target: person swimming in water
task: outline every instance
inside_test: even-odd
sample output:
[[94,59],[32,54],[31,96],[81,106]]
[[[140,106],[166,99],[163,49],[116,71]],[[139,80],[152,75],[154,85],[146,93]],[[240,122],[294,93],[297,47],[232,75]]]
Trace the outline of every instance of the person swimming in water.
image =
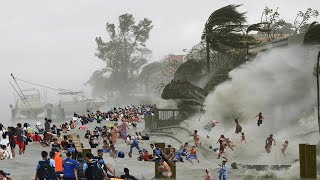
[[281,151],[284,156],[285,158],[286,156],[285,152],[287,149],[288,145],[288,141],[286,141],[282,144],[283,148],[282,147]]
[[209,135],[212,129],[212,128],[216,126],[218,122],[214,120],[211,120],[208,124],[204,126],[204,129],[207,139],[211,138],[210,137],[210,135]]
[[258,117],[258,120],[257,125],[260,126],[261,125],[263,120],[264,120],[264,116],[263,118],[261,111],[256,117]]
[[275,147],[276,143],[273,137],[273,134],[269,134],[271,135],[266,139],[266,143],[265,148],[267,153],[270,153],[271,152],[272,144],[274,141],[274,145]]
[[239,124],[239,118],[234,118],[236,124],[236,128],[235,133],[237,134],[242,132],[242,128]]

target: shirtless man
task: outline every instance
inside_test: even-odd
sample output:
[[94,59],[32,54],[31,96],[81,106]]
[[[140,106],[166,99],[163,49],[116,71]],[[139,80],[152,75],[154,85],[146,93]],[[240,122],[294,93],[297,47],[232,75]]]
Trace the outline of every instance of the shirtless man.
[[204,125],[204,129],[207,139],[211,138],[210,137],[209,135],[213,127],[215,127],[218,122],[214,120],[211,120],[205,127]]
[[242,132],[242,128],[239,124],[238,120],[240,119],[238,118],[234,118],[236,124],[236,128],[235,133],[237,134]]
[[213,180],[212,176],[209,169],[206,169],[206,173],[205,180]]
[[220,145],[218,154],[218,158],[216,159],[220,159],[220,157],[224,157],[225,151],[225,145],[223,141],[221,140],[219,140]]
[[287,149],[288,145],[288,141],[285,141],[283,145],[282,143],[283,149],[282,147],[281,151],[285,158],[286,156],[285,152]]
[[245,136],[243,131],[241,134],[240,143],[242,144],[246,144],[246,141]]
[[273,138],[273,134],[269,134],[271,135],[266,139],[266,143],[265,148],[267,153],[270,153],[271,152],[272,144],[274,141],[274,145],[275,147],[276,143],[274,139]]
[[258,117],[258,121],[257,124],[259,127],[261,123],[262,124],[263,119],[264,121],[264,116],[263,118],[261,111],[256,117]]
[[192,134],[194,142],[194,143],[197,148],[200,144],[199,140],[200,141],[199,135],[197,134],[197,130],[195,130],[193,136]]

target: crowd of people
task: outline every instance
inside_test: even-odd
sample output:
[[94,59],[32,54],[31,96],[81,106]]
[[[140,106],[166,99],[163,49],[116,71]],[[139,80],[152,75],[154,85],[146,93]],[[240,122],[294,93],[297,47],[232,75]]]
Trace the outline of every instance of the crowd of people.
[[[143,135],[138,130],[133,134],[128,133],[129,128],[136,128],[140,120],[141,115],[149,114],[153,115],[152,110],[156,105],[145,105],[135,106],[131,105],[123,108],[113,108],[106,112],[99,111],[85,115],[79,115],[75,113],[73,118],[69,123],[55,124],[52,125],[52,120],[45,118],[44,127],[41,122],[37,122],[34,130],[28,123],[20,124],[19,122],[16,127],[5,127],[0,123],[0,160],[11,159],[16,157],[15,148],[18,147],[20,155],[25,153],[28,143],[33,142],[37,142],[42,146],[51,148],[51,152],[42,151],[41,155],[42,159],[38,162],[35,175],[35,179],[43,180],[42,179],[53,180],[58,179],[73,180],[92,179],[99,180],[115,178],[130,179],[137,179],[130,174],[128,168],[124,168],[124,174],[120,176],[115,173],[115,170],[110,167],[103,158],[103,153],[109,153],[110,157],[117,158],[123,158],[125,155],[122,150],[117,149],[117,143],[121,140],[128,144],[129,148],[128,157],[132,158],[133,150],[137,149],[138,153],[137,160],[142,161],[159,162],[158,170],[164,177],[169,178],[173,175],[170,165],[187,161],[193,164],[193,160],[200,163],[197,157],[197,149],[201,144],[199,135],[196,129],[193,134],[194,145],[191,145],[187,142],[180,146],[175,148],[169,145],[164,149],[159,147],[159,144],[150,144],[150,152],[146,149],[141,149],[139,145],[144,140],[149,140],[148,136]],[[218,159],[223,157],[219,172],[219,179],[226,179],[227,175],[227,170],[226,163],[228,160],[225,154],[227,148],[234,150],[236,145],[228,138],[223,135],[221,135],[217,142],[220,147],[208,147],[218,154]],[[87,139],[91,149],[97,148],[97,157],[90,153],[83,154],[78,152],[73,140],[68,138],[67,132],[71,130],[79,130],[86,131],[83,139]],[[236,127],[235,134],[241,134],[240,139],[240,144],[247,144],[245,135],[239,123],[239,118],[235,118]],[[219,122],[212,120],[203,128],[208,139],[211,131]],[[272,134],[267,138],[265,148],[268,154],[271,152],[271,148],[275,141]],[[206,169],[205,180],[211,180],[212,176],[209,169]],[[257,126],[261,126],[263,118],[262,113],[259,113]],[[288,141],[285,142],[281,151],[285,157],[285,152],[288,146]],[[87,128],[88,123],[96,122],[97,124],[93,129]],[[0,180],[6,178],[6,173],[0,170]],[[101,122],[106,122],[107,120],[109,124],[101,126]],[[64,153],[66,158],[61,158]]]

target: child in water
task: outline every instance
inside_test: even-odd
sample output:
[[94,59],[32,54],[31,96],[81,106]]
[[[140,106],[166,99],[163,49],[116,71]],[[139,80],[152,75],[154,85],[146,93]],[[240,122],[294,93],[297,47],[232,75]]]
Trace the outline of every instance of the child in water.
[[246,144],[246,141],[245,136],[243,131],[241,134],[240,143],[242,144]]
[[288,145],[288,141],[285,141],[283,145],[282,143],[283,149],[282,147],[281,151],[285,158],[286,156],[285,152],[287,149]]

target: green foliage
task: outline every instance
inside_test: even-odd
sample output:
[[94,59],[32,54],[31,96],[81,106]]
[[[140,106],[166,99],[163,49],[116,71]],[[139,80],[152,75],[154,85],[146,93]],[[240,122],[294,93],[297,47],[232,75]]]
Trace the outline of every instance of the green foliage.
[[309,27],[307,32],[306,33],[304,37],[304,42],[302,43],[307,44],[320,44],[320,24],[316,22],[313,22]]
[[241,49],[246,47],[245,37],[242,33],[244,26],[245,21],[246,23],[245,13],[240,13],[235,9],[242,5],[228,5],[217,10],[212,13],[208,19],[205,25],[202,36],[202,40],[209,43],[210,47],[213,51],[224,52],[234,49]]
[[312,17],[316,18],[317,17],[319,16],[319,12],[316,10],[311,9],[313,8],[309,8],[304,12],[300,11],[298,12],[294,22],[295,33],[299,33],[297,32],[300,31],[301,27],[305,26],[306,25],[308,20]]
[[278,11],[278,8],[275,10],[272,9],[267,6],[266,6],[263,11],[261,18],[261,22],[259,24],[262,26],[258,29],[255,30],[259,31],[257,32],[264,33],[269,42],[275,39],[275,34],[278,33],[281,28],[286,25],[286,22],[282,19],[280,19],[280,15]]
[[130,14],[124,14],[119,17],[119,26],[116,28],[115,24],[107,23],[106,28],[109,37],[109,41],[103,41],[101,37],[96,37],[97,51],[96,56],[100,59],[106,62],[106,67],[110,68],[113,73],[120,72],[121,80],[126,82],[128,75],[128,71],[138,71],[140,67],[144,65],[147,61],[147,57],[151,54],[151,50],[147,49],[145,43],[149,38],[149,34],[152,28],[153,28],[151,20],[145,18],[136,24],[134,17]]
[[[133,75],[135,71],[138,74],[139,69],[145,64],[147,63],[149,57],[152,52],[147,48],[145,43],[149,39],[149,35],[152,28],[153,28],[152,21],[146,18],[145,18],[137,23],[136,22],[132,14],[124,14],[118,17],[119,24],[117,28],[114,23],[106,23],[106,31],[109,38],[106,42],[100,37],[96,37],[97,51],[95,55],[100,59],[106,63],[106,69],[109,73],[109,78],[112,78],[113,86],[117,86],[113,83],[123,84],[119,89],[125,90],[129,89],[130,83],[128,82],[133,82]],[[130,81],[127,80],[131,77]]]

